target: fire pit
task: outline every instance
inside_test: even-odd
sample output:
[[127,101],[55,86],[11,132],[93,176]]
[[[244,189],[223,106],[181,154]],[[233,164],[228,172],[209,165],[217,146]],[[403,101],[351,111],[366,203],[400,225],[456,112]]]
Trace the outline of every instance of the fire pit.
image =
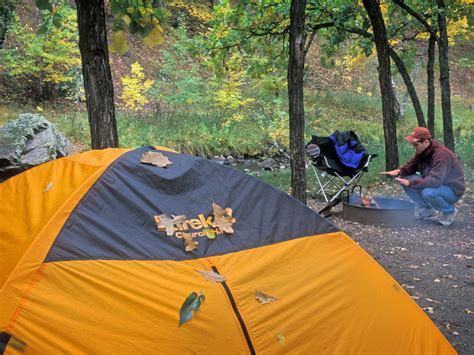
[[414,223],[414,206],[410,201],[393,198],[383,197],[370,197],[358,195],[351,195],[343,204],[343,219],[355,221],[364,224],[382,225],[385,227],[395,228],[407,226]]

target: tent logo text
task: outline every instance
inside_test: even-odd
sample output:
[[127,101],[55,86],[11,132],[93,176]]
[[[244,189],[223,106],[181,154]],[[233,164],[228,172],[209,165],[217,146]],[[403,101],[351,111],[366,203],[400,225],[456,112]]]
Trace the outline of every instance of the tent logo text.
[[[187,219],[180,223],[176,223],[174,227],[174,236],[178,238],[190,237],[192,238],[200,236],[205,236],[223,234],[223,233],[218,227],[214,227],[214,216],[212,215],[205,217],[204,214],[199,214],[197,218],[191,219]],[[159,227],[160,220],[161,220],[159,216],[154,216],[156,222]]]

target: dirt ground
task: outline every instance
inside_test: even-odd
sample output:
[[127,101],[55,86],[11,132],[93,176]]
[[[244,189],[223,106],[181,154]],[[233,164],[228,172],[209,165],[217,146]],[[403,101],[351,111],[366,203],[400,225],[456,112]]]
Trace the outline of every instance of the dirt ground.
[[[398,281],[433,321],[460,354],[474,354],[474,282],[473,261],[474,247],[474,192],[468,190],[463,198],[456,205],[459,212],[453,224],[449,227],[440,226],[434,221],[417,221],[411,226],[397,229],[371,225],[365,225],[342,219],[342,204],[335,207],[329,220],[344,231],[360,245]],[[376,196],[396,196],[404,198],[402,191],[398,185],[385,183],[367,189],[364,193]],[[316,211],[325,205],[318,199],[310,199],[307,204]]]

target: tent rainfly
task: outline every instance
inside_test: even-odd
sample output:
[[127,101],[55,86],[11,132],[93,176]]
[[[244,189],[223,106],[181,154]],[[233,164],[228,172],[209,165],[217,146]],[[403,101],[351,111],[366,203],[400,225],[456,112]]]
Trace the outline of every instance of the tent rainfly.
[[[0,184],[0,351],[6,353],[171,353],[212,353],[403,354],[448,354],[456,352],[437,328],[398,283],[360,247],[343,232],[298,201],[262,182],[236,170],[204,159],[176,153],[162,147],[144,147],[133,150],[117,149],[91,151],[42,164]],[[202,294],[200,307],[195,306],[180,325],[180,313],[187,296]],[[172,164],[164,167],[140,162],[146,152],[167,157]]]

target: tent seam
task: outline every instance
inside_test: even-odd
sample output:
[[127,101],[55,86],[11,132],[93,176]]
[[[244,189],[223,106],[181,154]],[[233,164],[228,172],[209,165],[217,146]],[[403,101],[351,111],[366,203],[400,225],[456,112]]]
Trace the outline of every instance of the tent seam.
[[[80,200],[73,210],[77,207],[77,206],[88,193],[93,186],[108,169],[112,164],[129,151],[126,151],[120,155],[107,165],[105,165],[105,170],[100,171],[104,166],[104,165],[101,166],[92,174],[80,185],[72,192],[69,196],[57,209],[54,214],[50,217],[46,223],[44,223],[43,227],[36,235],[26,251],[15,267],[12,271],[9,276],[5,281],[0,291],[0,296],[7,287],[9,281],[19,265],[20,265],[25,255],[27,255],[37,239],[51,222],[57,216],[59,211],[61,211],[62,207],[67,204],[73,195],[87,182],[94,176],[98,175],[95,182],[93,183]],[[64,224],[68,221],[69,217],[67,217],[63,225],[58,233],[64,228]],[[46,254],[46,257],[51,249],[50,248]]]
[[37,271],[34,276],[27,288],[23,294],[21,299],[15,310],[11,319],[7,326],[6,331],[11,332],[14,325],[17,319],[21,312],[24,308],[33,290],[34,286],[38,283],[41,278],[43,272],[46,267],[46,265],[44,262]]

